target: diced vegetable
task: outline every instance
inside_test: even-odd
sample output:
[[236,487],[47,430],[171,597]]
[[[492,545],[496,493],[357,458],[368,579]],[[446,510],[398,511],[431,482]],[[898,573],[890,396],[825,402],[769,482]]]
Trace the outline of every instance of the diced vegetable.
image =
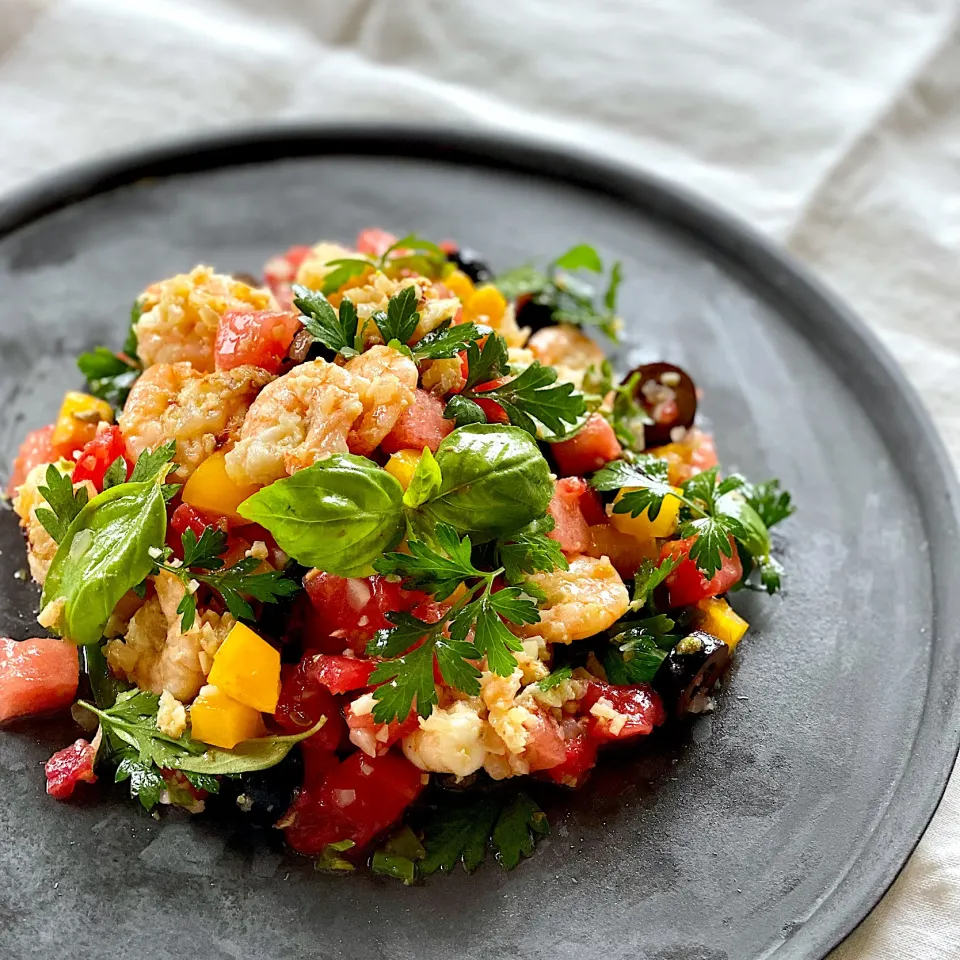
[[454,430],[454,422],[443,417],[445,406],[444,402],[428,392],[418,388],[415,393],[414,402],[401,413],[390,433],[382,441],[381,448],[384,452],[392,454],[405,449],[416,450],[418,454],[426,447],[435,453],[442,440]]
[[79,676],[79,664],[77,648],[72,644],[56,639],[41,638],[18,641],[0,637],[0,722],[13,718],[67,708],[75,698]]
[[588,686],[588,690],[581,702],[581,708],[587,716],[587,731],[589,736],[598,741],[622,740],[651,733],[654,727],[665,723],[666,713],[659,695],[649,684],[639,684],[627,686],[616,686],[593,680]]
[[445,277],[443,282],[453,295],[459,298],[462,303],[466,303],[473,296],[476,291],[474,283],[468,275],[459,269],[455,269],[449,275]]
[[[641,539],[663,538],[670,537],[676,531],[681,503],[680,499],[670,494],[663,498],[659,512],[654,520],[650,520],[647,509],[635,517],[627,513],[616,513],[610,508],[610,521],[618,530]],[[624,488],[615,496],[614,505],[622,499],[623,495],[634,488]]]
[[732,588],[742,578],[742,565],[735,545],[731,539],[731,556],[722,555],[722,565],[709,581],[701,572],[694,561],[689,559],[689,552],[696,538],[690,538],[667,542],[662,545],[660,559],[686,557],[668,576],[665,581],[669,592],[669,605],[673,607],[693,605],[701,600],[721,594]]
[[45,764],[46,790],[47,794],[61,800],[69,798],[79,782],[95,783],[97,778],[94,772],[94,764],[96,751],[92,744],[83,739],[77,739],[73,744],[55,753]]
[[571,788],[577,788],[581,786],[596,763],[598,748],[598,741],[588,736],[582,731],[564,740],[565,753],[563,762],[544,771],[545,775],[555,782]]
[[622,455],[622,448],[612,428],[605,418],[595,413],[588,418],[582,428],[570,438],[550,445],[561,476],[580,476],[595,472]]
[[59,459],[59,455],[52,445],[52,437],[55,425],[51,424],[28,433],[21,445],[14,461],[6,492],[9,497],[13,497],[17,489],[24,481],[28,473],[37,465],[53,462]]
[[240,742],[265,735],[266,731],[260,711],[238,701],[216,686],[209,684],[201,688],[190,709],[191,731],[192,737],[199,741],[227,749],[232,749]]
[[247,523],[236,511],[238,506],[261,488],[257,485],[237,484],[228,475],[225,468],[225,455],[221,452],[216,452],[200,463],[184,485],[182,491],[183,502],[199,510],[228,517],[235,523]]
[[360,253],[380,258],[392,245],[396,243],[398,238],[394,235],[378,227],[370,227],[360,231],[356,240],[356,248]]
[[254,365],[275,374],[280,370],[294,336],[301,327],[301,323],[296,313],[283,311],[226,311],[219,321],[215,342],[215,362],[217,370],[230,370],[242,365]]
[[319,654],[313,657],[313,670],[319,682],[336,695],[367,687],[376,664],[370,660],[362,660],[355,657]]
[[[510,422],[510,418],[502,406],[494,400],[475,396],[472,401],[480,407],[489,423],[496,423],[505,424]],[[500,377],[485,383],[479,384],[473,388],[475,393],[481,393],[494,390],[509,382],[511,378],[507,377]]]
[[672,431],[679,428],[681,433],[693,424],[697,408],[697,392],[695,384],[683,369],[668,363],[658,362],[643,365],[630,372],[624,379],[625,384],[636,375],[637,379],[634,395],[635,400],[644,408],[651,422],[644,426],[645,445],[649,447],[669,443]]
[[689,712],[700,713],[707,707],[710,693],[730,661],[731,649],[720,639],[702,631],[696,631],[680,641],[662,662],[654,681],[657,688],[678,718]]
[[527,727],[527,742],[522,755],[531,772],[542,771],[555,768],[566,761],[566,749],[564,739],[558,722],[551,714],[536,712],[533,725]]
[[[119,427],[115,425],[97,433],[95,437],[85,444],[78,454],[72,476],[73,483],[88,481],[92,482],[98,491],[102,491],[105,473],[118,458],[125,459],[126,444]],[[126,467],[128,478],[132,468],[128,462]]]
[[304,742],[304,748],[309,744],[312,749],[333,751],[337,749],[346,735],[346,728],[338,702],[326,686],[320,683],[313,668],[313,656],[308,654],[283,682],[274,720],[287,733],[300,733],[315,726],[322,717],[326,717],[326,722],[317,733]]
[[655,560],[659,555],[659,548],[655,539],[643,539],[626,534],[610,524],[598,524],[590,527],[590,548],[585,552],[594,557],[607,556],[622,578],[632,578],[643,560]]
[[486,284],[476,289],[475,293],[463,304],[463,321],[481,323],[497,328],[505,313],[507,306],[507,301],[497,288],[491,284]]
[[260,712],[272,713],[276,710],[280,691],[280,653],[243,623],[236,623],[216,653],[208,679],[209,683],[219,688],[222,692],[243,704]]
[[404,449],[392,454],[384,468],[398,480],[403,488],[407,489],[415,472],[421,456],[421,452],[413,449]]
[[565,553],[588,553],[591,545],[591,532],[581,506],[582,499],[590,492],[586,481],[578,477],[567,477],[557,481],[552,498],[546,511],[554,519],[554,529],[546,535],[558,542]]
[[[382,756],[396,743],[419,728],[419,718],[416,711],[412,711],[405,721],[394,720],[388,723],[377,723],[373,716],[372,709],[359,713],[354,712],[355,702],[347,707],[345,714],[351,742],[369,756]],[[361,696],[360,700],[371,699]]]
[[703,599],[697,603],[698,612],[695,618],[695,623],[699,629],[720,639],[733,651],[747,631],[749,624],[735,612],[726,600],[718,597]]
[[68,391],[65,396],[55,423],[51,441],[53,445],[64,457],[72,458],[75,451],[83,447],[96,437],[98,424],[102,422],[111,422],[113,418],[113,408],[105,401],[91,395],[75,391]]

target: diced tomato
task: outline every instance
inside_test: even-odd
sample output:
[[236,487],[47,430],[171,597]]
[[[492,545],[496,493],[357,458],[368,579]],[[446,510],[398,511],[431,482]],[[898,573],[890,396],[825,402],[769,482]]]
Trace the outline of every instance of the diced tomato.
[[54,754],[45,764],[46,788],[47,794],[59,800],[67,799],[72,795],[77,784],[81,782],[96,783],[96,776],[94,772],[95,748],[84,739],[77,739],[74,743]]
[[[655,727],[665,723],[666,713],[659,695],[647,684],[620,686],[594,681],[588,685],[588,690],[580,704],[587,718],[587,732],[590,737],[600,742],[629,739],[636,736],[649,734]],[[589,712],[603,698],[614,711],[626,720],[621,725],[619,717],[605,717],[600,711],[596,714]]]
[[30,639],[18,642],[8,638],[0,638],[0,722],[13,718],[69,707],[75,697],[79,678],[79,665],[77,649],[73,644],[56,639]]
[[349,731],[350,742],[369,756],[381,756],[387,752],[392,745],[419,728],[419,718],[416,711],[412,711],[405,721],[394,720],[386,724],[376,722],[372,711],[359,714],[354,713],[353,704],[349,704],[345,711],[345,716]]
[[295,312],[261,311],[227,311],[219,321],[215,342],[215,362],[217,370],[229,370],[242,365],[253,365],[273,373],[279,371],[295,334],[302,325]]
[[693,474],[703,472],[719,464],[713,436],[709,434],[697,431],[692,452],[690,456],[690,465]]
[[265,280],[281,307],[288,309],[293,308],[293,300],[291,286],[295,279],[300,266],[311,252],[311,247],[305,245],[291,246],[284,254],[275,256],[268,260],[264,268]]
[[[92,482],[98,491],[102,491],[104,474],[117,458],[125,459],[126,445],[119,426],[113,425],[99,433],[83,447],[78,456],[71,479],[76,483],[88,480]],[[131,464],[125,461],[128,478],[132,470]]]
[[386,453],[391,454],[403,449],[421,450],[426,447],[435,452],[443,439],[453,431],[456,422],[443,418],[445,406],[444,402],[427,391],[417,388],[415,395],[414,402],[401,413],[390,433],[382,440],[381,449]]
[[340,760],[336,752],[327,748],[327,744],[322,741],[318,734],[301,742],[300,746],[304,765],[304,771],[302,787],[305,791],[317,791],[332,771],[338,767]]
[[[501,405],[492,399],[473,398],[475,403],[481,408],[489,423],[497,423],[504,424],[509,423],[509,416]],[[481,393],[496,389],[508,382],[512,378],[502,377],[473,387],[474,392]]]
[[41,464],[53,462],[59,459],[59,455],[52,445],[52,436],[56,425],[51,424],[28,433],[21,445],[14,461],[6,492],[11,499],[15,494],[16,490],[25,480],[28,473],[35,467]]
[[316,654],[312,658],[312,663],[308,669],[316,676],[317,680],[334,694],[341,694],[368,687],[370,677],[376,666],[374,661],[339,655]]
[[320,730],[307,740],[314,749],[335,751],[346,736],[346,729],[338,701],[326,686],[320,682],[313,667],[313,657],[308,654],[282,683],[280,696],[274,718],[277,724],[288,733],[302,732],[314,726],[322,717],[326,717],[326,722]]
[[587,553],[591,543],[590,528],[583,513],[581,501],[588,488],[586,481],[578,477],[570,477],[558,480],[552,497],[547,509],[548,514],[554,519],[554,528],[547,536],[559,543],[562,550],[567,553]]
[[532,726],[526,726],[528,739],[522,756],[529,766],[531,772],[548,770],[562,764],[566,757],[566,748],[560,726],[551,714],[537,712],[533,714],[534,722]]
[[550,445],[561,476],[570,476],[590,474],[600,469],[609,462],[619,458],[623,451],[610,424],[599,413],[594,413],[587,420],[582,428],[570,438]]
[[598,750],[598,741],[588,736],[581,728],[564,740],[565,753],[563,762],[543,772],[548,778],[560,784],[576,789],[581,786],[596,763]]
[[666,579],[668,591],[669,605],[673,607],[692,605],[704,599],[724,593],[733,587],[742,577],[742,566],[734,541],[730,540],[732,557],[722,556],[721,568],[708,580],[701,572],[694,561],[689,559],[689,552],[696,539],[692,537],[685,539],[665,542],[661,548],[660,559],[679,557],[686,557]]
[[361,229],[356,240],[356,249],[361,253],[380,258],[392,245],[396,243],[398,238],[392,234],[376,227]]
[[302,791],[281,823],[284,827],[287,841],[294,850],[309,856],[319,855],[329,843],[351,839],[356,845],[351,854],[359,853],[400,818],[424,787],[422,772],[399,753],[390,752],[381,757],[372,758],[361,752],[355,752],[330,771],[318,789]]

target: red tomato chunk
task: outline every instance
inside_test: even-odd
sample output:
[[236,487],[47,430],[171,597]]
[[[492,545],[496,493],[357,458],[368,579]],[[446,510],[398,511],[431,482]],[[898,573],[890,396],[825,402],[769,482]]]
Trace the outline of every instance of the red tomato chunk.
[[220,318],[215,341],[215,361],[217,370],[229,370],[242,365],[252,365],[276,374],[282,365],[294,336],[301,325],[297,315],[291,312],[263,311],[228,311]]
[[95,783],[97,778],[94,772],[95,748],[85,740],[77,739],[74,743],[54,754],[45,764],[46,788],[47,794],[59,800],[67,799],[72,795],[78,782]]
[[294,850],[309,856],[319,855],[329,843],[352,839],[356,846],[355,853],[362,850],[397,821],[422,790],[424,785],[422,772],[398,753],[392,752],[380,757],[373,758],[356,751],[332,769],[318,788],[302,790],[283,822],[287,841]]
[[596,763],[598,748],[598,742],[581,730],[564,740],[564,762],[545,771],[545,775],[555,782],[573,788],[581,786]]
[[[99,492],[103,489],[104,476],[111,465],[119,458],[125,459],[126,444],[119,427],[115,425],[100,432],[82,448],[77,458],[72,477],[74,483],[90,480]],[[131,465],[125,462],[127,477],[132,471]]]
[[79,676],[79,665],[77,649],[74,645],[57,639],[31,639],[18,642],[8,638],[0,638],[0,722],[13,718],[65,708],[71,704],[76,694]]
[[573,437],[550,445],[561,476],[570,476],[590,474],[600,469],[609,462],[618,459],[622,454],[622,449],[611,426],[600,414],[594,413],[589,417],[584,425]]
[[562,550],[567,554],[586,553],[591,547],[590,525],[586,513],[602,522],[606,519],[596,494],[589,487],[586,481],[578,477],[561,478],[556,484],[553,496],[546,510],[554,520],[555,526],[548,536],[559,543]]
[[731,538],[732,557],[722,556],[722,565],[709,581],[701,572],[694,561],[689,559],[688,555],[696,538],[688,538],[682,540],[670,541],[663,544],[660,555],[661,561],[668,557],[686,557],[666,579],[669,603],[671,607],[692,605],[704,599],[724,593],[733,587],[742,577],[742,566],[734,543]]
[[392,234],[377,227],[362,229],[357,236],[356,245],[358,252],[379,258],[392,246],[396,243],[398,238]]
[[346,729],[338,701],[326,686],[320,682],[313,667],[313,657],[307,656],[293,671],[282,684],[280,697],[274,717],[278,725],[287,733],[298,733],[313,727],[323,717],[327,718],[322,728],[303,744],[309,744],[312,749],[333,751],[337,749],[345,737]]
[[341,694],[367,687],[372,673],[376,666],[375,662],[346,656],[318,654],[306,659],[310,661],[306,669],[315,675],[318,682],[335,694]]
[[443,439],[451,433],[455,425],[454,421],[445,419],[443,415],[445,404],[427,391],[417,388],[413,403],[401,413],[390,433],[382,440],[381,449],[386,453],[391,454],[403,449],[414,449],[420,451],[426,446],[434,453]]
[[[655,726],[663,724],[666,719],[666,713],[659,695],[647,683],[628,686],[616,686],[597,681],[589,683],[587,692],[581,702],[581,707],[587,718],[587,732],[590,737],[601,742],[626,739],[651,733]],[[624,721],[617,717],[606,717],[600,712],[594,714],[589,712],[601,699],[605,700]]]
[[266,264],[264,268],[264,276],[267,285],[273,293],[280,306],[286,308],[293,309],[293,299],[291,286],[301,265],[311,252],[311,247],[304,245],[292,246],[283,254],[272,257]]
[[60,456],[52,445],[52,437],[55,425],[51,424],[29,433],[22,443],[15,459],[6,492],[9,497],[13,497],[17,489],[25,480],[28,473],[35,467],[41,464],[56,461]]
[[389,748],[403,738],[419,728],[419,717],[414,710],[403,722],[395,720],[385,724],[376,722],[372,712],[357,715],[353,711],[353,703],[345,711],[346,721],[350,731],[349,736],[350,742],[369,756],[381,756],[388,752]]

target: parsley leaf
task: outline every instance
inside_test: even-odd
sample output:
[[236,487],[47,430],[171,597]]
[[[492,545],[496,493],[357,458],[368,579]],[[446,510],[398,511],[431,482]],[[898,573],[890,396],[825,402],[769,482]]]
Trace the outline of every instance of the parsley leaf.
[[455,530],[447,524],[438,522],[434,535],[440,550],[436,550],[421,541],[411,539],[408,544],[409,554],[389,553],[374,563],[375,570],[380,574],[401,576],[407,589],[416,589],[434,594],[438,600],[446,599],[465,579],[488,576],[471,563],[471,542],[469,536],[459,539]]
[[[294,284],[292,288],[294,295],[294,304],[303,314],[303,325],[315,339],[334,352],[349,356],[354,355],[357,351],[356,343],[358,322],[355,308],[348,298],[343,299],[339,313],[329,302],[323,293],[311,290],[299,284]],[[345,303],[350,303],[350,307],[344,310]]]
[[110,465],[105,472],[102,483],[102,489],[105,490],[127,481],[127,465],[123,456],[118,456]]
[[357,258],[338,258],[327,262],[324,266],[336,268],[325,275],[321,292],[325,296],[338,292],[344,284],[374,268],[374,264],[369,260]]
[[481,327],[471,322],[453,324],[451,320],[446,320],[439,326],[419,340],[412,350],[414,361],[421,362],[426,360],[447,359],[452,358],[465,349],[467,344],[489,334],[487,327]]
[[557,383],[557,371],[552,367],[542,365],[535,361],[517,376],[498,386],[481,392],[465,389],[458,397],[462,400],[492,399],[503,408],[513,425],[522,428],[535,437],[538,433],[538,423],[554,434],[562,434],[579,421],[586,412],[586,401],[571,383]]
[[381,255],[379,269],[395,273],[407,269],[423,276],[435,279],[442,277],[451,269],[446,253],[436,244],[422,238],[415,234],[411,234],[397,240]]
[[680,564],[685,559],[681,556],[667,556],[658,565],[649,559],[643,560],[635,575],[634,588],[630,607],[631,611],[639,611],[648,605],[652,606],[653,593]]
[[624,624],[625,629],[612,638],[604,658],[604,668],[611,683],[622,685],[652,682],[662,662],[678,640],[671,632],[675,627],[675,621],[667,616],[660,615],[647,619]]
[[416,288],[411,285],[404,288],[388,300],[386,313],[379,311],[372,316],[385,342],[389,343],[395,340],[404,345],[413,335],[419,322],[418,301]]
[[566,680],[571,679],[572,675],[572,667],[568,665],[551,672],[549,675],[538,681],[537,685],[542,691],[547,691],[558,686]]
[[549,824],[546,816],[536,803],[525,794],[521,793],[502,811],[495,824],[491,840],[498,861],[505,870],[514,869],[523,857],[531,855],[537,840],[549,834]]
[[[554,529],[555,522],[551,516],[547,515],[540,520],[535,521],[515,534],[500,538],[497,544],[500,564],[504,567],[504,575],[508,583],[515,585],[523,583],[524,574],[533,574],[539,572],[551,572],[556,569],[569,570],[569,565],[557,541],[545,535]],[[525,588],[529,593],[531,584],[526,584]]]
[[[590,366],[584,375],[583,386],[587,407],[590,412],[599,412],[610,423],[618,440],[624,448],[640,453],[644,447],[644,427],[652,422],[648,413],[636,399],[636,389],[640,379],[639,372],[634,373],[622,384],[616,382],[610,362],[606,360],[599,366]],[[605,405],[605,400],[612,391],[613,400],[609,408]]]
[[598,491],[627,490],[614,505],[614,513],[627,513],[635,517],[646,511],[650,520],[655,520],[659,513],[665,496],[675,492],[668,482],[668,461],[642,453],[628,460],[615,460],[593,475],[589,484]]
[[762,521],[768,529],[792,515],[797,508],[791,503],[791,493],[780,490],[780,482],[776,478],[762,483],[752,484],[746,483],[742,488],[743,495],[759,516]]
[[139,364],[114,353],[101,345],[92,351],[81,354],[77,359],[77,366],[87,380],[88,390],[91,394],[106,401],[116,408],[123,407],[130,390],[142,371]]
[[508,349],[506,341],[500,334],[492,333],[486,339],[481,349],[475,341],[469,342],[466,347],[468,366],[468,374],[464,387],[464,391],[472,390],[476,386],[498,378],[509,371]]
[[130,482],[143,482],[155,479],[161,471],[170,464],[176,453],[176,441],[172,440],[152,450],[144,450],[139,456],[130,477]]
[[443,415],[445,419],[454,420],[457,428],[473,424],[483,424],[487,423],[486,415],[479,405],[474,402],[459,395],[453,395],[446,404]]
[[743,538],[743,528],[739,521],[732,517],[720,514],[715,516],[704,517],[686,522],[680,529],[681,538],[697,537],[689,552],[689,558],[696,562],[698,568],[707,579],[712,578],[722,565],[724,557],[730,558],[734,556],[735,548],[733,540]]
[[88,502],[88,492],[85,485],[75,491],[70,473],[61,473],[54,464],[49,464],[45,476],[45,485],[36,488],[48,505],[35,509],[36,518],[55,541],[59,543],[63,540],[72,522]]

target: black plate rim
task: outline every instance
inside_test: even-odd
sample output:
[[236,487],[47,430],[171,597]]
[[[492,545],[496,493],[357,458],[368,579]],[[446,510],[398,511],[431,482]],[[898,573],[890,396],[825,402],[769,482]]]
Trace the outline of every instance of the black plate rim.
[[[960,697],[954,689],[935,689],[933,674],[937,655],[949,642],[960,643],[960,611],[960,594],[953,596],[947,586],[960,576],[960,558],[951,554],[950,541],[960,536],[960,485],[945,447],[916,390],[870,328],[823,283],[784,250],[736,216],[703,197],[652,173],[562,144],[488,128],[469,129],[427,124],[410,126],[387,122],[292,123],[245,126],[169,139],[64,168],[0,196],[0,238],[56,210],[132,183],[219,168],[322,155],[380,155],[481,166],[560,181],[621,199],[697,238],[745,273],[762,292],[788,306],[807,326],[799,332],[817,346],[822,358],[840,374],[855,367],[861,384],[861,402],[875,426],[887,416],[885,435],[911,436],[910,462],[902,469],[918,503],[931,554],[935,630],[926,696],[914,742],[940,731],[943,746],[916,778],[917,751],[912,751],[888,803],[874,822],[872,832],[847,871],[789,936],[765,955],[823,958],[858,926],[896,880],[937,810],[960,749]],[[847,879],[862,862],[881,827],[895,820],[907,825],[886,848],[869,882],[852,892]],[[922,797],[910,785],[924,783]]]

